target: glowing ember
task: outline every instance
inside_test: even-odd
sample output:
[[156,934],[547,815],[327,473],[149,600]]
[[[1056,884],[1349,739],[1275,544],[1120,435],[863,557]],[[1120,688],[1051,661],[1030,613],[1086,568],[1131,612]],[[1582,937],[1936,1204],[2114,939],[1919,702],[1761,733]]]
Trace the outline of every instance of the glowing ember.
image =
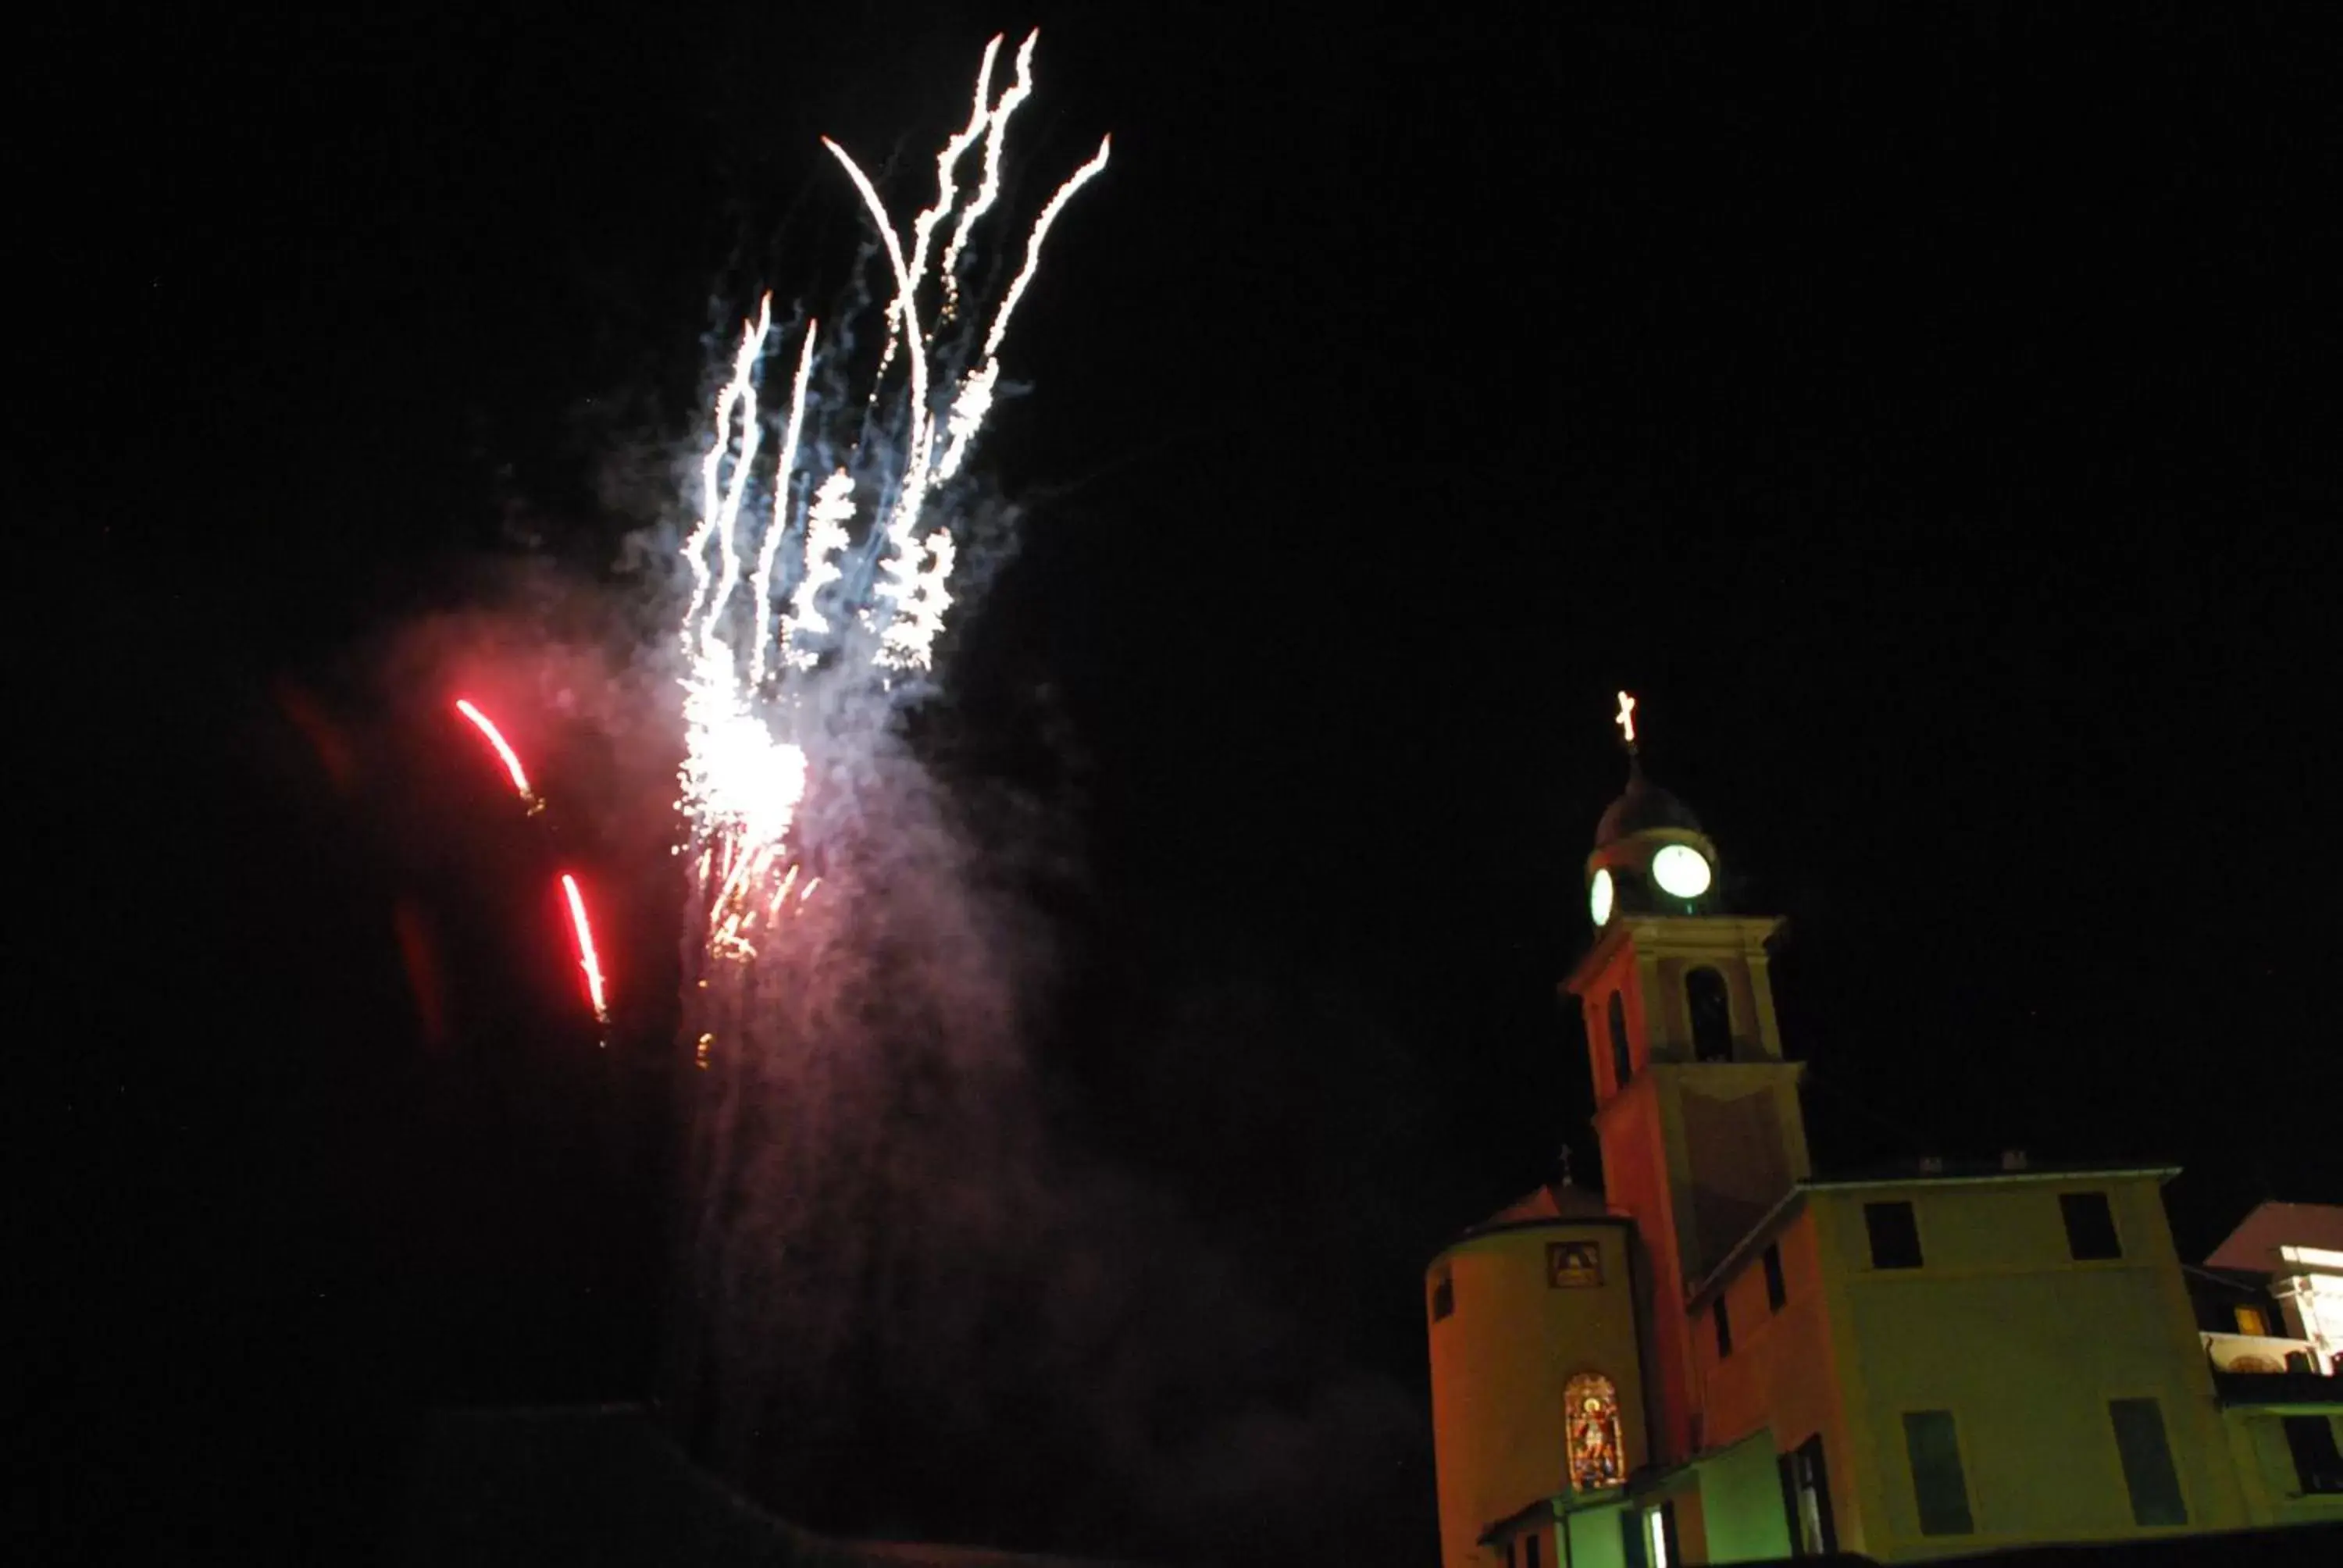
[[459,699],[455,705],[458,712],[484,735],[502,761],[520,799],[534,809],[541,804],[534,794],[518,757],[491,719],[469,700]]
[[586,979],[589,999],[598,1022],[607,1025],[608,1019],[603,978],[582,893],[574,876],[564,872],[560,879],[569,909],[582,970]]

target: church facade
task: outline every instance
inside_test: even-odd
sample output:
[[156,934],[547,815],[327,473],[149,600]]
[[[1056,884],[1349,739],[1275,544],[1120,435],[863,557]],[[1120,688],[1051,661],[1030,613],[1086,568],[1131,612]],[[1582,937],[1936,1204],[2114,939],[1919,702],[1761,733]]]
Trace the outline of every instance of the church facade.
[[2343,1412],[2343,1363],[2310,1337],[2322,1290],[2343,1285],[2343,1252],[2284,1240],[2229,1243],[2241,1258],[2333,1278],[2272,1289],[2303,1306],[2304,1322],[2239,1318],[2286,1357],[2248,1372],[2221,1365],[2201,1298],[2176,1251],[2160,1198],[2170,1167],[2045,1169],[2013,1156],[1976,1170],[1927,1161],[1894,1172],[1831,1176],[1811,1169],[1798,1091],[1801,1064],[1785,1058],[1767,966],[1778,920],[1728,911],[1719,895],[1716,850],[1684,804],[1646,780],[1631,749],[1629,786],[1604,815],[1585,871],[1594,939],[1563,985],[1584,1019],[1604,1172],[1602,1197],[1559,1180],[1460,1235],[1430,1264],[1425,1285],[1443,1568],[1657,1568],[1848,1552],[1899,1562],[2050,1542],[2107,1542],[2343,1518],[2343,1479],[2320,1473]]

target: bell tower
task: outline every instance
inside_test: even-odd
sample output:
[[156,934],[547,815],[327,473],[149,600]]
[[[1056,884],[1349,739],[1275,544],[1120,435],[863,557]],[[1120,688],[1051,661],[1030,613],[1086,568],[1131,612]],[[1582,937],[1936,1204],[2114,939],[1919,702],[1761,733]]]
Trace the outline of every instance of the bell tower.
[[1653,1279],[1653,1368],[1660,1399],[1654,1459],[1680,1460],[1698,1448],[1685,1295],[1810,1168],[1797,1090],[1802,1066],[1783,1060],[1769,978],[1769,945],[1784,925],[1778,918],[1734,912],[1721,885],[1718,853],[1691,810],[1644,776],[1635,736],[1634,699],[1621,691],[1617,719],[1629,756],[1626,788],[1601,817],[1584,874],[1594,941],[1563,983],[1584,1018],[1607,1202],[1635,1219]]

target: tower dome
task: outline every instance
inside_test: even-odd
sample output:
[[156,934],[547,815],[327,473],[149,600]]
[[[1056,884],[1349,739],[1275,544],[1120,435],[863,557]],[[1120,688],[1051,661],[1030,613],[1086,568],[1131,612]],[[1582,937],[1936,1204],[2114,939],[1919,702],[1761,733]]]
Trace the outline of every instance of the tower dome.
[[1589,915],[1597,930],[1610,927],[1614,915],[1708,915],[1726,912],[1718,883],[1716,851],[1693,811],[1679,798],[1645,777],[1636,746],[1634,721],[1634,699],[1622,691],[1618,719],[1627,751],[1628,775],[1625,787],[1600,818],[1585,869]]
[[1594,848],[1600,849],[1635,834],[1655,829],[1675,829],[1696,834],[1702,831],[1698,819],[1687,806],[1671,792],[1648,781],[1642,769],[1639,757],[1631,755],[1627,787],[1604,810],[1595,830]]

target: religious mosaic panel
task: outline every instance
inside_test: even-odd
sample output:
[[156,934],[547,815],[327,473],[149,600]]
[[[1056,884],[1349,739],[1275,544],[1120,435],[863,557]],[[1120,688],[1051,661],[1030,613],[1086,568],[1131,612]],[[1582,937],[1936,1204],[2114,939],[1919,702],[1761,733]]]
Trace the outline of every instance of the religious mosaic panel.
[[1596,1287],[1603,1283],[1602,1263],[1600,1243],[1590,1241],[1552,1242],[1547,1245],[1547,1257],[1550,1286],[1556,1288]]

